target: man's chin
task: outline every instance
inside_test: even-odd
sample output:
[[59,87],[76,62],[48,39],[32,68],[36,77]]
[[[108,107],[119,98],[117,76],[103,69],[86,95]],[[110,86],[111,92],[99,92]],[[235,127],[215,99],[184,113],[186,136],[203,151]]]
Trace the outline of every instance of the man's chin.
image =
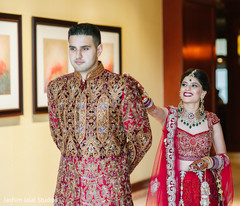
[[75,67],[74,70],[78,72],[87,72],[89,70],[87,68],[83,68]]

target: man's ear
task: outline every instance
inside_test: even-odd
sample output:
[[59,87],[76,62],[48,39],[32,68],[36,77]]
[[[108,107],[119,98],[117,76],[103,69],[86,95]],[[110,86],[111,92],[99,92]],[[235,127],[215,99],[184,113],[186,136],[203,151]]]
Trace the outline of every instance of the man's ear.
[[100,43],[97,47],[97,56],[98,58],[101,54],[103,50],[103,45],[101,44]]

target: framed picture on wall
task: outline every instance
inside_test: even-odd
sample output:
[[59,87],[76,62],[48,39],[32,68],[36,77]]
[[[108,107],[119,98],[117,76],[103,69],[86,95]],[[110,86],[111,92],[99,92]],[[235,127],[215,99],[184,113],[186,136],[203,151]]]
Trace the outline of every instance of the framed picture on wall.
[[52,19],[43,18],[37,17],[32,17],[32,21],[33,61],[33,113],[36,114],[43,113],[47,113],[47,86],[50,81],[58,77],[73,71],[73,69],[70,63],[68,56],[68,31],[70,27],[77,24],[77,22]]
[[122,62],[121,55],[121,28],[119,27],[113,27],[107,26],[97,25],[99,28],[101,32],[101,36],[103,47],[103,51],[99,59],[103,64],[105,68],[106,69],[115,73],[121,74],[122,71],[121,66],[121,60]]
[[0,117],[13,116],[23,115],[23,98],[22,75],[22,22],[21,15],[10,14],[0,13]]

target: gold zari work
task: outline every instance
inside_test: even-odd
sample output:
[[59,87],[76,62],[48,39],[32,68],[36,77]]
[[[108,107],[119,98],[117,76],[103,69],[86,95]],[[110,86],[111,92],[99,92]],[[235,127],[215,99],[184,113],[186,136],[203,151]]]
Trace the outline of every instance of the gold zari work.
[[[56,205],[125,205],[129,206],[132,205],[131,193],[129,175],[140,161],[151,145],[151,132],[148,118],[135,82],[126,77],[114,74],[104,69],[100,62],[99,65],[83,83],[80,73],[76,72],[58,78],[49,83],[48,90],[50,128],[53,139],[60,150],[62,155],[59,170],[58,181],[55,196]],[[116,175],[114,171],[118,172]]]

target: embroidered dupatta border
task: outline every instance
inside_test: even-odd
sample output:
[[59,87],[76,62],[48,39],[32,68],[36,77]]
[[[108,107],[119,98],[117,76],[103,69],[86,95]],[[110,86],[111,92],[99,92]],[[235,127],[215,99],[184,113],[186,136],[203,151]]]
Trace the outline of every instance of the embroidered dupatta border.
[[166,130],[167,128],[167,136],[165,140],[164,139],[166,151],[166,157],[167,163],[166,167],[167,171],[167,178],[166,182],[167,186],[168,202],[168,206],[175,206],[176,204],[176,197],[177,187],[175,167],[176,167],[176,154],[174,140],[175,140],[175,136],[177,125],[177,119],[178,112],[177,114],[177,109],[173,107],[168,107],[169,113],[167,121]]

